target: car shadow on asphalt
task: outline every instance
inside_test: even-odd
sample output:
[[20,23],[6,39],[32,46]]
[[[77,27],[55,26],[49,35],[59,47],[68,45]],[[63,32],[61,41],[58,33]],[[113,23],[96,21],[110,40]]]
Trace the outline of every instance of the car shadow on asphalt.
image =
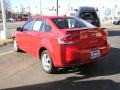
[[108,31],[108,36],[120,36],[120,31]]
[[81,78],[79,77],[70,77],[68,78],[67,78],[64,80],[57,81],[45,83],[32,85],[21,86],[19,87],[14,87],[6,89],[0,89],[3,90],[120,90],[120,83],[117,83],[111,80],[108,79],[104,80],[106,79],[102,80],[91,80],[87,81],[87,80],[85,81],[81,81]]
[[109,55],[102,61],[98,62],[94,64],[90,64],[85,66],[81,69],[80,70],[79,74],[83,74],[83,75],[91,77],[96,76],[105,76],[119,74],[120,72],[120,68],[119,70],[120,66],[120,49],[116,48],[111,48]]

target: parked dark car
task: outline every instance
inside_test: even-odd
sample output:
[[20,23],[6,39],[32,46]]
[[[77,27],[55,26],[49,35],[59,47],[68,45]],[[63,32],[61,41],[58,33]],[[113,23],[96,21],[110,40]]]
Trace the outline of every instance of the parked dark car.
[[94,25],[98,27],[100,27],[101,26],[100,21],[97,14],[96,9],[93,7],[78,7],[80,8],[76,9],[77,13],[76,14],[77,17],[81,18]]

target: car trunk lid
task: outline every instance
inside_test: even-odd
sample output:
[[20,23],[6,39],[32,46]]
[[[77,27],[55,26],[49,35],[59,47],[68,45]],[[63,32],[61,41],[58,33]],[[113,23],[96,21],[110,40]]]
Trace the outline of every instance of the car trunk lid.
[[[86,48],[99,47],[104,45],[105,43],[106,45],[107,39],[107,31],[106,33],[105,28],[92,28],[86,29],[88,28],[84,28],[80,29],[66,29],[66,34],[67,36],[66,37],[68,38],[64,39],[66,41],[73,42],[68,44],[73,44],[77,46],[78,48],[82,48],[82,49]],[[63,40],[63,38],[61,39]]]

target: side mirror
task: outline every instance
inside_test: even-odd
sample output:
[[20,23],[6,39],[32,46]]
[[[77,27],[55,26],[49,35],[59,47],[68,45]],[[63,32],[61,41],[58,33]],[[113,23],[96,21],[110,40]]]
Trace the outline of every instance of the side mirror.
[[17,27],[16,31],[22,31],[22,28],[21,27]]

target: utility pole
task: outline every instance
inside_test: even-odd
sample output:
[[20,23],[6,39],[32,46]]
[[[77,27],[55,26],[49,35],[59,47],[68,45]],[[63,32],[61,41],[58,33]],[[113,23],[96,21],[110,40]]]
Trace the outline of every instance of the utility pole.
[[1,39],[6,39],[7,38],[6,35],[6,28],[7,30],[6,25],[6,14],[5,13],[3,0],[0,0],[1,2],[1,7],[2,13],[3,25],[3,31],[1,31],[1,37],[0,35]]
[[29,3],[29,17],[31,17],[31,8]]
[[41,0],[40,1],[40,16],[42,13],[41,4]]
[[59,5],[58,0],[56,2],[56,15],[59,15],[59,11],[58,8],[59,10]]

